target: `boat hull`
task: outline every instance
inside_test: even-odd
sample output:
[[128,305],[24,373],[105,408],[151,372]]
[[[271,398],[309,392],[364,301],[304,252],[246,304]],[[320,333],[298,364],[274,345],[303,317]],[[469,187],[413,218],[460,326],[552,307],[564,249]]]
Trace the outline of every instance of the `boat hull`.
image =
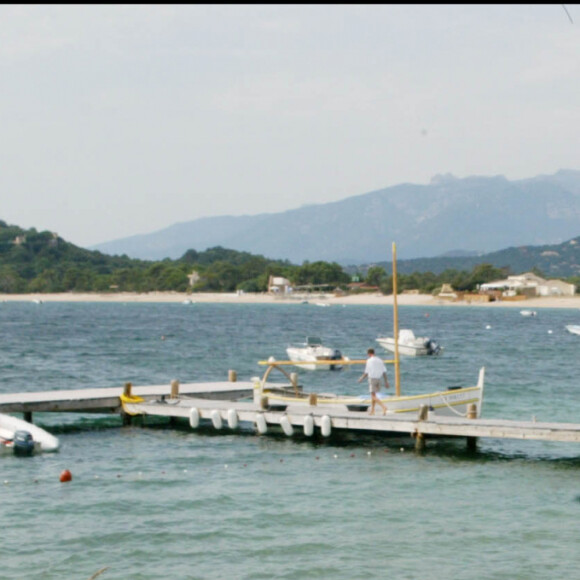
[[[6,414],[0,414],[0,438],[4,440],[10,441],[14,438],[14,434],[18,431],[25,431],[31,434],[34,441],[36,450],[38,444],[42,452],[50,452],[58,450],[59,446],[59,439],[43,429],[31,423]],[[3,447],[9,447],[9,444],[4,444]]]
[[483,388],[475,387],[466,387],[468,388],[446,390],[444,391],[412,397],[385,397],[380,400],[387,406],[388,412],[395,413],[418,413],[422,406],[426,406],[431,414],[438,416],[467,416],[468,412],[468,407],[473,404],[476,409],[476,417],[480,416],[483,397]]
[[[286,351],[290,360],[295,363],[301,368],[308,370],[339,370],[343,367],[339,364],[322,364],[316,361],[324,361],[333,359],[337,360],[337,352],[333,349],[322,347],[288,347]],[[338,359],[343,358],[340,355]]]
[[[426,338],[417,338],[411,343],[399,342],[398,349],[400,355],[413,356],[423,356],[438,355],[442,353],[443,349],[437,345],[436,349],[432,347],[433,342]],[[390,352],[395,353],[395,344],[394,339],[380,337],[376,339],[380,346]]]
[[[472,404],[475,409],[475,418],[480,417],[483,403],[484,379],[485,371],[483,367],[479,372],[478,383],[474,386],[453,388],[441,391],[411,396],[379,396],[387,408],[387,414],[399,414],[406,413],[417,414],[424,405],[428,409],[430,416],[467,416]],[[330,394],[318,394],[314,403],[317,408],[327,408],[341,411],[356,412],[366,412],[371,404],[371,399],[367,396],[342,396]],[[298,411],[304,412],[307,407],[313,404],[312,395],[305,395],[298,397],[287,395],[281,395],[265,389],[263,394],[267,396],[270,403],[278,405],[285,405],[287,412]]]
[[[428,350],[424,343],[420,342],[419,344],[414,344],[412,345],[399,343],[398,348],[399,354],[409,356],[425,356],[429,354]],[[395,344],[393,339],[385,338],[378,338],[377,342],[386,350],[393,353],[395,352]]]

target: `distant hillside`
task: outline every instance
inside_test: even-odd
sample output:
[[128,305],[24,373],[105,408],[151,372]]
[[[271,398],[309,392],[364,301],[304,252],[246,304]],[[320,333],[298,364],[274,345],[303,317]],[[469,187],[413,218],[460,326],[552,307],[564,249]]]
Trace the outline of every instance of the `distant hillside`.
[[[470,271],[475,267],[483,263],[490,264],[497,268],[505,268],[514,274],[530,271],[535,268],[540,270],[547,278],[566,278],[580,275],[580,235],[561,244],[538,246],[524,246],[507,248],[500,251],[477,256],[465,256],[426,258],[406,260],[397,260],[397,271],[402,274],[408,274],[416,272],[431,272],[438,275],[446,270]],[[358,271],[365,272],[369,266],[383,266],[388,273],[392,268],[392,261],[382,261],[361,266],[352,266],[345,269],[350,272]]]
[[403,184],[322,205],[313,205],[279,213],[237,217],[225,216],[205,218],[173,225],[160,231],[98,244],[94,248],[106,253],[145,259],[177,258],[190,248],[199,251],[216,245],[298,263],[315,260],[335,261],[343,265],[376,262],[389,257],[391,243],[396,240],[400,259],[430,258],[451,252],[465,255],[489,253],[516,246],[558,244],[580,234],[580,171],[561,170],[555,174],[510,182],[504,176],[456,178],[449,175],[435,177],[429,185]]
[[[86,291],[99,292],[122,291],[142,292],[157,291],[231,291],[263,292],[267,290],[270,275],[286,277],[296,287],[320,285],[346,290],[352,274],[357,273],[374,280],[373,285],[379,286],[383,292],[392,293],[391,262],[384,262],[346,267],[320,260],[297,265],[285,260],[273,260],[262,256],[216,246],[201,252],[189,250],[177,260],[150,261],[114,256],[79,248],[48,231],[26,230],[0,222],[0,293],[44,293]],[[572,278],[580,277],[580,236],[563,244],[537,247],[519,247],[477,257],[463,256],[398,260],[400,289],[419,289],[424,292],[431,292],[444,283],[453,283],[457,289],[472,290],[480,283],[491,281],[508,273],[520,273],[538,268],[547,277]],[[370,272],[370,266],[382,266],[386,271],[381,273],[379,267]]]
[[262,256],[218,247],[209,248],[203,252],[189,250],[177,260],[149,261],[133,259],[126,256],[110,256],[100,252],[79,248],[49,231],[39,232],[33,228],[26,230],[0,220],[0,293],[43,293],[87,291],[96,292],[124,291],[139,292],[162,291],[209,291],[213,292],[241,290],[255,292],[267,291],[269,275],[284,276],[298,284],[327,284],[333,287],[347,284],[351,279],[339,265],[320,262],[299,266],[292,265],[288,261],[267,259]]

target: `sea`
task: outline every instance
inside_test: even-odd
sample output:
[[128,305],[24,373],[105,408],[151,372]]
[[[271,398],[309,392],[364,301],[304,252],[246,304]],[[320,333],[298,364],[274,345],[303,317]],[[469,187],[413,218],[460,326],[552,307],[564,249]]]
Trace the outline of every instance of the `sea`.
[[[284,579],[514,579],[579,578],[580,563],[580,444],[480,438],[476,452],[469,452],[463,439],[429,440],[424,454],[416,454],[411,437],[332,434],[329,438],[256,433],[251,426],[238,430],[190,429],[189,424],[153,418],[127,426],[115,415],[36,413],[33,421],[59,437],[61,450],[28,458],[0,457],[0,519],[4,536],[0,546],[0,579],[33,580]],[[266,304],[158,303],[37,303],[0,302],[0,392],[4,393],[119,386],[119,394],[127,380],[137,385],[224,381],[232,369],[242,381],[264,373],[260,360],[286,358],[285,348],[314,334],[352,359],[364,358],[368,346],[378,347],[376,337],[393,333],[393,308],[371,305]],[[399,326],[436,340],[445,348],[442,356],[401,359],[401,393],[414,394],[460,385],[475,385],[481,366],[486,368],[482,417],[580,423],[580,336],[569,335],[564,325],[580,323],[580,310],[541,308],[536,317],[523,317],[515,307],[399,306]],[[340,371],[296,371],[305,390],[365,394],[367,386],[357,383],[363,368],[352,366]],[[60,482],[63,469],[72,472],[71,482]]]

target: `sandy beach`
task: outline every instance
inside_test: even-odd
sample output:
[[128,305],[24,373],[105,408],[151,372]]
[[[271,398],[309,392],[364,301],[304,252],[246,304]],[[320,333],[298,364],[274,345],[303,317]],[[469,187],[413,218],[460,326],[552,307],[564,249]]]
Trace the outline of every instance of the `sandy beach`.
[[[149,293],[66,293],[44,294],[0,294],[0,302],[22,301],[27,302],[127,302],[160,303],[184,303],[188,301],[192,303],[271,304],[300,304],[306,301],[311,304],[328,305],[393,305],[393,295],[386,296],[379,293],[356,294],[344,296],[332,294],[295,295],[291,297],[274,295],[263,293],[199,293],[191,294],[175,292],[151,292]],[[409,305],[430,307],[435,306],[458,307],[513,308],[524,309],[549,308],[580,308],[580,296],[544,297],[531,298],[520,300],[504,300],[489,302],[466,300],[451,301],[426,294],[399,294],[397,302],[399,306]]]

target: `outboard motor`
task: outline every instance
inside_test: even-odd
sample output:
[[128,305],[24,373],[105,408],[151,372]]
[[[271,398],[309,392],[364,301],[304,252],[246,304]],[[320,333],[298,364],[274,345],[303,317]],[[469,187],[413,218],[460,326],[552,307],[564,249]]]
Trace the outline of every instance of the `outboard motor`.
[[[342,358],[342,354],[340,350],[335,348],[333,354],[330,358],[330,360],[341,360]],[[340,370],[342,367],[342,365],[330,365],[330,370]]]
[[35,445],[32,435],[27,431],[19,430],[14,433],[13,444],[13,451],[16,456],[30,456],[33,454]]
[[428,355],[437,355],[441,352],[441,348],[438,343],[433,340],[429,340],[427,343]]

